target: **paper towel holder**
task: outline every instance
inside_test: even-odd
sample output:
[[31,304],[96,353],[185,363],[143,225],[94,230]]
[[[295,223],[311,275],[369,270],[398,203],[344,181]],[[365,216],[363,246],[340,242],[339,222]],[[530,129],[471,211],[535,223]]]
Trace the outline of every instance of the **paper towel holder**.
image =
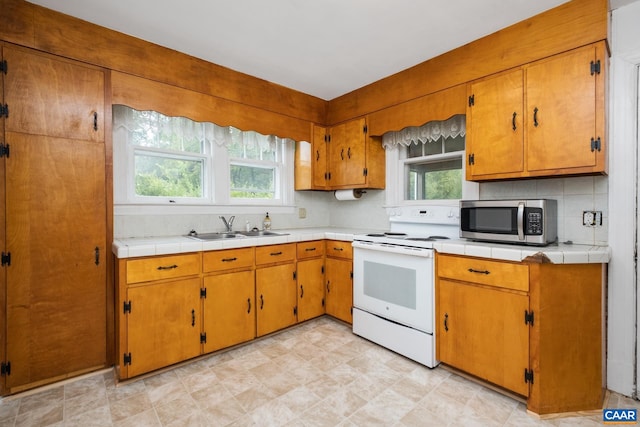
[[338,200],[359,200],[362,195],[366,193],[366,191],[361,189],[352,189],[348,190],[338,190],[334,191],[334,197]]

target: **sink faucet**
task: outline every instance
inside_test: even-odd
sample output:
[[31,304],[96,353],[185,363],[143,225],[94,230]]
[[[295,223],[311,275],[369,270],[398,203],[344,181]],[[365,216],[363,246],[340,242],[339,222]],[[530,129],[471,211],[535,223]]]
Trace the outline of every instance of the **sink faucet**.
[[233,220],[234,222],[235,216],[231,216],[228,220],[223,216],[219,216],[220,220],[221,219],[225,226],[227,232],[232,232]]

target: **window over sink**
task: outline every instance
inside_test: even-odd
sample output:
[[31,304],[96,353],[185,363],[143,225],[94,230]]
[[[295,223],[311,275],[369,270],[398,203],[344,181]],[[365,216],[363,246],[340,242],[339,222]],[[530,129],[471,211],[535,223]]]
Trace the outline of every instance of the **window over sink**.
[[114,197],[116,204],[134,204],[241,205],[279,206],[289,204],[293,199],[293,158],[294,142],[290,140],[210,123],[196,122],[184,117],[169,117],[154,111],[140,111],[121,105],[113,105],[114,161]]

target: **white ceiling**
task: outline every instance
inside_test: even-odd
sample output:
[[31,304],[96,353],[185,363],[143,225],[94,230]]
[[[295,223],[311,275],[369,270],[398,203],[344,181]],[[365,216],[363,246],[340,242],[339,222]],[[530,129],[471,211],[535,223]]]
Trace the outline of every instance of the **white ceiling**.
[[329,100],[434,57],[563,3],[567,0],[301,0],[35,0],[28,1],[115,30],[324,99]]

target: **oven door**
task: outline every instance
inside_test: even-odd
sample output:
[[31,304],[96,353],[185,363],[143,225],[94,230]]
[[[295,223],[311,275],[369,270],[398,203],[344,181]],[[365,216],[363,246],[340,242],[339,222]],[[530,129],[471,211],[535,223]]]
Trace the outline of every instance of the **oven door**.
[[434,299],[433,270],[433,249],[427,249],[353,241],[353,291],[354,307],[395,322],[429,333],[433,333]]

